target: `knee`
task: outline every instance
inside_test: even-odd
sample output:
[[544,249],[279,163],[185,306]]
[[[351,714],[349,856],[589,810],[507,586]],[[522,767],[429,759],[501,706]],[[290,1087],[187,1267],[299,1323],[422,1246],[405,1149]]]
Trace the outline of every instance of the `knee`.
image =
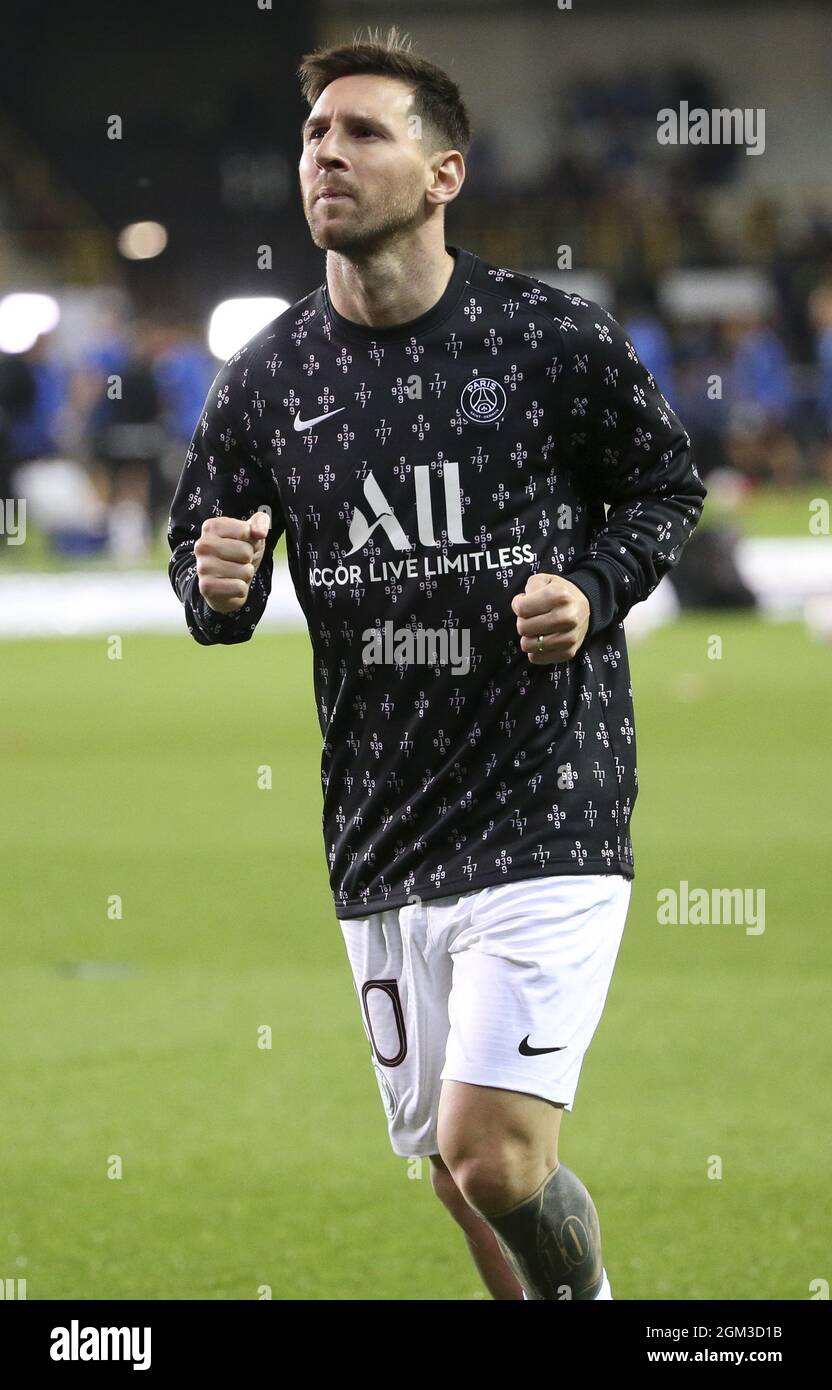
[[538,1187],[553,1167],[536,1148],[518,1144],[493,1144],[460,1157],[453,1169],[453,1181],[468,1204],[486,1216],[502,1214],[530,1196]]
[[442,1158],[438,1155],[430,1155],[430,1170],[431,1182],[434,1193],[453,1214],[460,1204],[465,1204],[465,1199],[458,1187],[450,1170]]

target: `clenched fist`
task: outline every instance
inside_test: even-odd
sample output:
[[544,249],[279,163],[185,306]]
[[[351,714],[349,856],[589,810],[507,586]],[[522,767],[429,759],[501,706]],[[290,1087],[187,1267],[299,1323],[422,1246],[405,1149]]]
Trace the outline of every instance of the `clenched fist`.
[[590,617],[590,604],[582,590],[561,576],[541,573],[535,573],[530,576],[524,593],[514,596],[511,605],[517,617],[517,630],[521,637],[520,645],[532,664],[549,664],[572,660],[585,639]]
[[194,546],[199,590],[209,607],[219,613],[228,614],[241,608],[247,600],[250,586],[263,558],[266,537],[272,521],[268,513],[258,511],[247,521],[229,517],[209,517],[203,522],[201,534]]

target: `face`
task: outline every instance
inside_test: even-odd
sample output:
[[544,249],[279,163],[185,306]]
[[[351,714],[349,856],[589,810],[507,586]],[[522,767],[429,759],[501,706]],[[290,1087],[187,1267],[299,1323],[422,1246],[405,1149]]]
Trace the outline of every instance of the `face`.
[[[441,153],[428,150],[425,141],[416,137],[411,117],[412,89],[402,81],[378,75],[351,75],[334,80],[322,92],[305,123],[299,173],[305,215],[315,244],[323,249],[351,253],[372,251],[403,229],[420,225],[426,213],[426,200],[443,201],[442,197],[432,199],[436,166],[441,163]],[[326,187],[340,196],[321,196]]]

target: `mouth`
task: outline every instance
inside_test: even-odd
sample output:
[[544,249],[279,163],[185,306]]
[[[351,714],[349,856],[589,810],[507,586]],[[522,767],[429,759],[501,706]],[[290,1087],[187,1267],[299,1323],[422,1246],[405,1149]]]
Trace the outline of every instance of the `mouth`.
[[318,200],[331,201],[341,199],[352,198],[351,194],[335,189],[325,189],[318,193]]

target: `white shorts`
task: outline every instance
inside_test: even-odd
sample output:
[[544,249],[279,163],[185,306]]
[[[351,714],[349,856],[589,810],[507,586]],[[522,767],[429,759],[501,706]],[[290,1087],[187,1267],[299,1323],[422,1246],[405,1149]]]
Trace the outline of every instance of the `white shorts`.
[[534,1094],[572,1110],[582,1062],[602,1013],[624,929],[632,884],[621,875],[551,875],[408,904],[356,919],[340,919],[394,1153],[404,1157],[437,1154],[437,1119],[442,1080],[448,1079]]

